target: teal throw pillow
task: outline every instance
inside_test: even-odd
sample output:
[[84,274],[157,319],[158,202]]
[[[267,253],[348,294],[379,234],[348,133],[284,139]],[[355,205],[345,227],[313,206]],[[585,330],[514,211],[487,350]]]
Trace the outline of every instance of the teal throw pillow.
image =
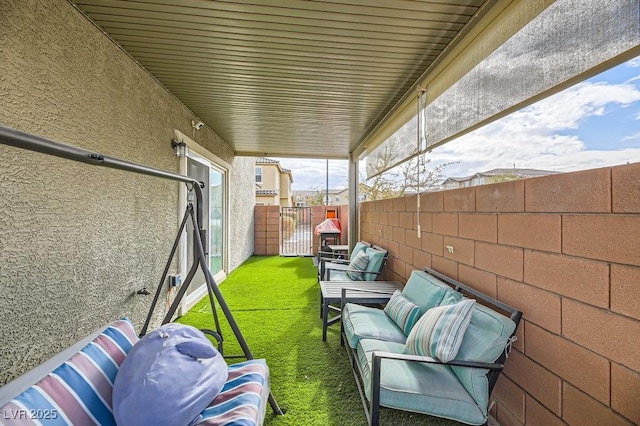
[[407,299],[403,296],[400,290],[396,290],[383,310],[403,332],[407,336],[420,317],[420,307]]
[[433,357],[445,362],[455,359],[463,340],[464,336],[472,317],[475,300],[466,299],[458,303],[431,308],[421,317],[410,332],[405,345],[405,353]]
[[[364,251],[360,251],[350,262],[348,269],[363,271],[365,270],[367,266],[369,261],[369,257]],[[350,279],[355,280],[362,280],[362,272],[347,271],[346,273]]]

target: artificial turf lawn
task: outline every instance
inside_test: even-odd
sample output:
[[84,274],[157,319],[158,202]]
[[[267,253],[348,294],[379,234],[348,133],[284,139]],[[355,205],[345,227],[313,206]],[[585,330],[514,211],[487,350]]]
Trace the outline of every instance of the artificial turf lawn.
[[[366,425],[366,420],[345,349],[339,345],[339,324],[329,327],[327,342],[322,342],[322,327],[319,312],[319,287],[312,258],[270,257],[252,257],[231,273],[219,287],[255,358],[266,358],[270,369],[272,393],[278,403],[287,413],[278,417],[268,408],[265,424],[277,426],[336,425]],[[382,408],[380,417],[382,425],[458,425],[459,423],[433,417]],[[177,321],[200,328],[215,329],[208,298],[205,298]],[[224,355],[243,353],[222,312],[218,309],[224,340]],[[242,361],[230,359],[229,363]]]

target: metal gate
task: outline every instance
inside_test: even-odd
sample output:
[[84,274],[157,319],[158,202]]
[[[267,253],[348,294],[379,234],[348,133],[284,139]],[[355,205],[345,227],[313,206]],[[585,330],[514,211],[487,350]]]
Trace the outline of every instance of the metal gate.
[[280,256],[313,256],[313,236],[311,207],[282,207],[280,218]]

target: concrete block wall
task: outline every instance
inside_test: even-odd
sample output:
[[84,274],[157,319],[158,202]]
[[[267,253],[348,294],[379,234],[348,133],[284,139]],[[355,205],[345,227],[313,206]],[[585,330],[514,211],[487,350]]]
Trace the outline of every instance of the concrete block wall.
[[[457,279],[522,310],[525,314],[518,330],[518,339],[493,394],[493,415],[501,425],[621,425],[640,424],[640,405],[637,398],[640,393],[640,163],[455,190],[421,194],[421,214],[417,212],[417,196],[361,203],[361,238],[389,249],[390,257],[385,272],[387,279],[407,280],[412,270],[428,266]],[[422,226],[418,237],[417,222]]]
[[[276,206],[256,205],[254,209],[254,236],[255,242],[254,255],[279,255],[280,223],[280,207]],[[341,240],[341,244],[347,244],[348,228],[348,206],[345,205],[341,206],[330,206],[331,209],[338,209],[338,217],[340,221],[342,229]],[[312,230],[325,219],[327,206],[311,206],[311,222]],[[319,237],[313,233],[312,242],[313,254],[316,254],[319,247]]]
[[279,255],[280,221],[280,206],[255,205],[254,210],[254,255]]

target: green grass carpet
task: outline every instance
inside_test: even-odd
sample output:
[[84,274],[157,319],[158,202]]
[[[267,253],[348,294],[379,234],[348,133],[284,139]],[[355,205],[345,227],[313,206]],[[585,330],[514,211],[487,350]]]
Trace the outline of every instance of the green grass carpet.
[[[339,323],[329,327],[327,342],[321,342],[322,328],[319,313],[319,286],[316,280],[316,270],[310,258],[252,257],[229,275],[219,287],[255,358],[266,358],[271,372],[272,393],[279,404],[287,413],[283,416],[276,416],[268,409],[265,425],[278,426],[337,425],[366,425],[366,420],[345,349],[339,343]],[[432,417],[386,409],[381,409],[381,425],[457,425],[458,423]],[[188,313],[176,321],[200,328],[215,329],[208,298],[204,298]],[[218,309],[225,341],[224,346],[225,355],[242,353],[240,348],[220,309]]]

